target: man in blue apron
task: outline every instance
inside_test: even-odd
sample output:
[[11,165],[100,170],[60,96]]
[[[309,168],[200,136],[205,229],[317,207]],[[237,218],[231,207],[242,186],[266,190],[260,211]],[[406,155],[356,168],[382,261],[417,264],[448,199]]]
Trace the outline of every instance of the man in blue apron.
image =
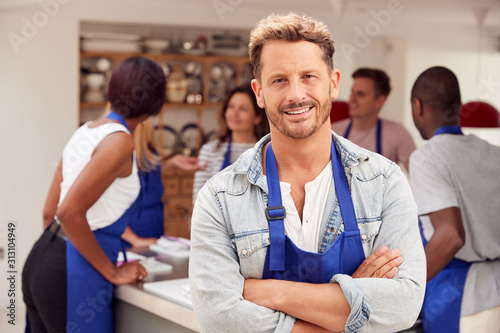
[[423,139],[429,139],[428,143],[412,154],[410,161],[410,176],[421,221],[427,261],[427,287],[422,314],[425,333],[440,332],[500,332],[500,244],[498,240],[500,236],[500,206],[496,197],[500,190],[498,167],[500,163],[500,149],[472,135],[464,135],[459,125],[461,100],[458,81],[454,73],[443,67],[433,67],[423,72],[417,79],[413,87],[411,100],[414,122]]
[[389,77],[385,72],[379,69],[371,68],[359,68],[352,75],[353,83],[349,100],[349,114],[350,118],[339,121],[332,124],[332,129],[337,133],[343,136],[358,145],[369,150],[374,151],[401,165],[408,169],[409,156],[416,148],[413,139],[404,126],[399,123],[378,117],[382,108],[386,101],[391,89]]
[[286,15],[272,15],[258,23],[250,37],[250,53],[256,79],[251,81],[259,106],[265,107],[272,131],[230,166],[208,181],[199,193],[192,219],[190,270],[191,294],[195,313],[202,332],[314,332],[341,331],[391,332],[411,327],[418,315],[424,295],[425,267],[423,247],[420,242],[416,211],[409,186],[399,168],[386,158],[356,146],[331,131],[329,119],[331,100],[338,96],[340,73],[333,69],[333,41],[324,24],[311,18],[291,13]]

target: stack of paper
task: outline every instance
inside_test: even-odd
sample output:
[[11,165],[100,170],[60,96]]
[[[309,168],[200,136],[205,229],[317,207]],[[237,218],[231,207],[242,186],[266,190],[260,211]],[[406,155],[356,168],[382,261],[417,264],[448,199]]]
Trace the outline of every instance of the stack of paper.
[[[172,271],[173,267],[172,265],[162,262],[158,261],[155,257],[146,257],[142,255],[132,252],[126,251],[127,262],[138,261],[145,268],[148,273],[164,273]],[[124,261],[124,257],[121,251],[118,256],[117,262],[117,266],[123,265]]]
[[183,279],[179,279],[160,281],[144,283],[143,287],[145,291],[151,292],[156,295],[174,302],[185,306],[192,309],[192,304],[190,296],[189,279],[184,277]]
[[148,273],[164,273],[171,272],[173,268],[173,266],[169,264],[157,260],[153,257],[151,257],[144,260],[139,261],[140,264],[144,266],[144,267]]
[[179,237],[167,236],[163,236],[157,240],[157,244],[153,244],[149,246],[149,249],[153,251],[175,257],[189,257],[190,240],[185,238]]
[[[126,251],[126,255],[127,259],[128,262],[142,260],[147,258],[146,256],[135,253],[134,252]],[[120,251],[118,255],[117,261],[117,265],[120,266],[125,260],[124,256],[122,251]]]

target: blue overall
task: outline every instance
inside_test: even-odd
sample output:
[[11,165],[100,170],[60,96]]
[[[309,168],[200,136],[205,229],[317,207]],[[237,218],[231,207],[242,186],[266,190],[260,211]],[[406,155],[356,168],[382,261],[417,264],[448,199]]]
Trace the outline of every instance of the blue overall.
[[225,153],[224,158],[223,164],[221,168],[222,171],[224,169],[233,163],[230,162],[230,157],[232,141],[232,137],[229,137],[228,145]]
[[[67,297],[67,319],[66,332],[113,332],[113,327],[112,305],[113,297],[113,284],[104,278],[78,251],[68,239],[66,243]],[[100,246],[112,262],[116,263],[118,253],[122,248],[121,236],[129,222],[130,214],[136,208],[134,203],[116,222],[104,228],[93,231],[94,235]],[[106,118],[118,120],[128,129],[124,119],[118,114],[111,112]]]
[[[376,139],[376,151],[378,154],[382,154],[381,142],[382,124],[380,117],[377,122]],[[352,120],[351,120],[348,126],[344,135],[344,138],[348,139],[349,134],[351,130],[352,124]]]
[[129,224],[130,228],[140,237],[151,237],[160,238],[164,233],[164,207],[161,199],[163,195],[164,190],[162,182],[161,170],[161,166],[157,166],[157,168],[148,172],[140,170],[139,175],[141,186],[141,192],[139,197],[137,200],[142,207],[133,212],[132,212]]
[[266,254],[263,275],[263,279],[276,279],[301,282],[318,283],[328,283],[335,274],[345,274],[352,275],[365,258],[349,187],[341,159],[332,140],[331,152],[333,176],[341,213],[343,219],[345,230],[324,253],[313,253],[299,249],[285,233],[284,226],[284,220],[286,213],[282,203],[280,186],[276,160],[270,142],[266,154],[266,164],[267,180],[269,191],[268,207],[265,212],[269,222],[270,244]]
[[[422,313],[422,320],[425,333],[440,333],[444,332],[451,333],[458,333],[460,320],[461,306],[466,277],[471,263],[455,258],[453,258],[436,276],[427,283]],[[459,126],[445,126],[438,129],[434,135],[438,135],[446,133],[459,135],[463,134]],[[422,234],[424,248],[427,244],[427,241],[423,235],[423,229]]]
[[[94,268],[90,264],[78,251],[68,239],[66,243],[67,277],[67,332],[113,332],[113,326],[112,305],[113,297],[113,284],[107,280]],[[130,212],[133,208],[131,207],[114,223],[102,229],[98,229],[93,232],[99,244],[111,261],[116,264],[118,253],[122,248],[121,235],[124,231],[128,223]]]

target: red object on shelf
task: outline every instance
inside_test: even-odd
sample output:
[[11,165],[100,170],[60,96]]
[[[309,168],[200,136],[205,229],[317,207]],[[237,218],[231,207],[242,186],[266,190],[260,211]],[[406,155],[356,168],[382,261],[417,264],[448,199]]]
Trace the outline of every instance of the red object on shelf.
[[344,101],[339,101],[335,100],[333,101],[332,102],[332,106],[330,115],[330,119],[331,123],[339,121],[350,117],[349,114],[349,106],[348,102]]
[[474,101],[463,104],[460,111],[460,126],[465,127],[500,127],[500,114],[496,108],[486,102]]

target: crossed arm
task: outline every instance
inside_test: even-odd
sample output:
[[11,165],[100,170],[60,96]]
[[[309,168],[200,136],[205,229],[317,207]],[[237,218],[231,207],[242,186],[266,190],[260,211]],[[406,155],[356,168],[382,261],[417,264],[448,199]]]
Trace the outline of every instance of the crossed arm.
[[[400,330],[410,327],[416,318],[422,303],[425,283],[425,257],[416,221],[416,208],[409,198],[411,194],[409,187],[402,184],[403,174],[386,184],[389,188],[385,197],[387,202],[381,216],[381,223],[371,248],[378,249],[385,245],[399,249],[404,256],[404,265],[395,261],[384,269],[380,270],[385,264],[370,266],[370,260],[381,255],[370,256],[351,277],[340,274],[333,277],[329,284],[312,286],[305,283],[297,284],[274,280],[260,281],[251,280],[261,278],[266,251],[261,251],[265,240],[264,225],[260,217],[248,214],[248,210],[224,200],[226,194],[217,192],[219,182],[209,181],[199,194],[199,202],[195,207],[192,219],[190,268],[189,272],[193,307],[201,329],[208,332],[226,332],[231,331],[248,332],[309,332],[354,331],[364,324],[372,332],[383,332]],[[259,198],[260,193],[257,188],[251,188],[246,196]],[[395,259],[401,255],[393,253]],[[229,221],[239,221],[232,225]]]
[[[344,330],[349,315],[351,310],[338,283],[312,284],[308,283],[274,280],[247,279],[244,284],[243,297],[247,300],[261,306],[286,313],[297,318],[292,332],[296,333],[305,332],[339,332]],[[385,245],[367,257],[352,276],[354,278],[393,278],[398,272],[398,267],[403,261],[399,250],[388,251]]]

